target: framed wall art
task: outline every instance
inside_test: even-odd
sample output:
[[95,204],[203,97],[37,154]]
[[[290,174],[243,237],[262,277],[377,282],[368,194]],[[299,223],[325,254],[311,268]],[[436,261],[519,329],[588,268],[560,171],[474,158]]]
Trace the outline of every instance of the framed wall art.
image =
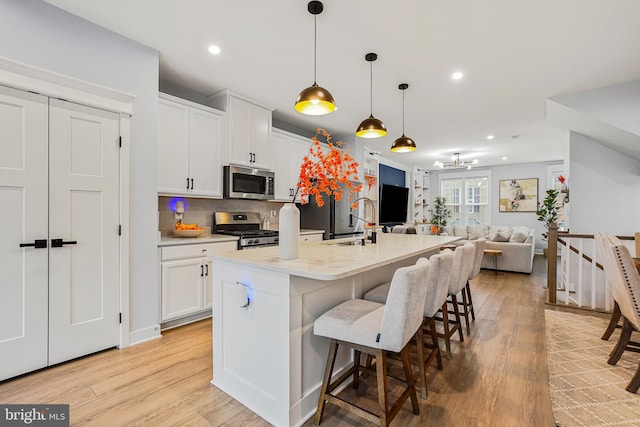
[[525,179],[508,179],[499,181],[499,212],[536,212],[538,204],[538,178],[527,178]]

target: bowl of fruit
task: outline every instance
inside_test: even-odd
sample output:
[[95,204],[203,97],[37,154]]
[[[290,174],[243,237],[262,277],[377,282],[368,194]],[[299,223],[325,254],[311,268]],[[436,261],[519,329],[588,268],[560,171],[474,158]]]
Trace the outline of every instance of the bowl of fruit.
[[175,229],[173,230],[176,235],[183,237],[197,237],[203,234],[206,230],[202,227],[200,227],[196,224],[186,224],[181,222],[177,223]]

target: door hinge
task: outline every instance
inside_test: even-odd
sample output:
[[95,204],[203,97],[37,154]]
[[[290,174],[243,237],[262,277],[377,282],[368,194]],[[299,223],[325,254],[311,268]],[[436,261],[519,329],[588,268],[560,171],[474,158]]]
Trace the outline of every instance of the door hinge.
[[123,147],[122,146],[122,138],[120,135],[119,140],[119,148]]
[[121,236],[122,234],[122,226],[120,225],[118,225],[118,235]]
[[119,313],[119,323],[122,324],[122,313]]

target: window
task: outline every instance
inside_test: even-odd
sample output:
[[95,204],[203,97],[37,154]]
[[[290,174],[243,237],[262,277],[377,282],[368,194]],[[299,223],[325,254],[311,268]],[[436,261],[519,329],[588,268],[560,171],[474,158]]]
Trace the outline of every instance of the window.
[[[445,198],[446,204],[451,210],[452,215],[449,225],[471,225],[490,224],[489,197],[489,176],[473,176],[469,174],[451,174],[450,178],[445,175],[441,177],[441,194]],[[465,197],[461,197],[464,193]]]

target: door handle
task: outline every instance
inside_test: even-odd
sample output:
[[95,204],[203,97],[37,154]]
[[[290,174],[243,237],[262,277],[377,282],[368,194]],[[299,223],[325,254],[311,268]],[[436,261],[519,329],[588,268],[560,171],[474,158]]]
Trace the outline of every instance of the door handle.
[[202,264],[200,265],[201,271],[201,277],[205,276],[204,275],[204,271],[203,268],[204,268]]
[[205,267],[205,276],[208,276],[209,272],[208,264],[206,264]]
[[193,190],[194,186],[194,180],[195,179],[191,178],[191,188],[189,189]]
[[20,247],[28,247],[43,248],[47,248],[47,240],[45,239],[38,239],[33,241],[35,242],[33,243],[22,243],[18,246]]
[[189,190],[189,179],[188,177],[186,178],[187,184],[186,189]]
[[63,239],[51,239],[51,247],[61,247],[64,245],[73,245],[77,244],[77,241],[63,241]]

